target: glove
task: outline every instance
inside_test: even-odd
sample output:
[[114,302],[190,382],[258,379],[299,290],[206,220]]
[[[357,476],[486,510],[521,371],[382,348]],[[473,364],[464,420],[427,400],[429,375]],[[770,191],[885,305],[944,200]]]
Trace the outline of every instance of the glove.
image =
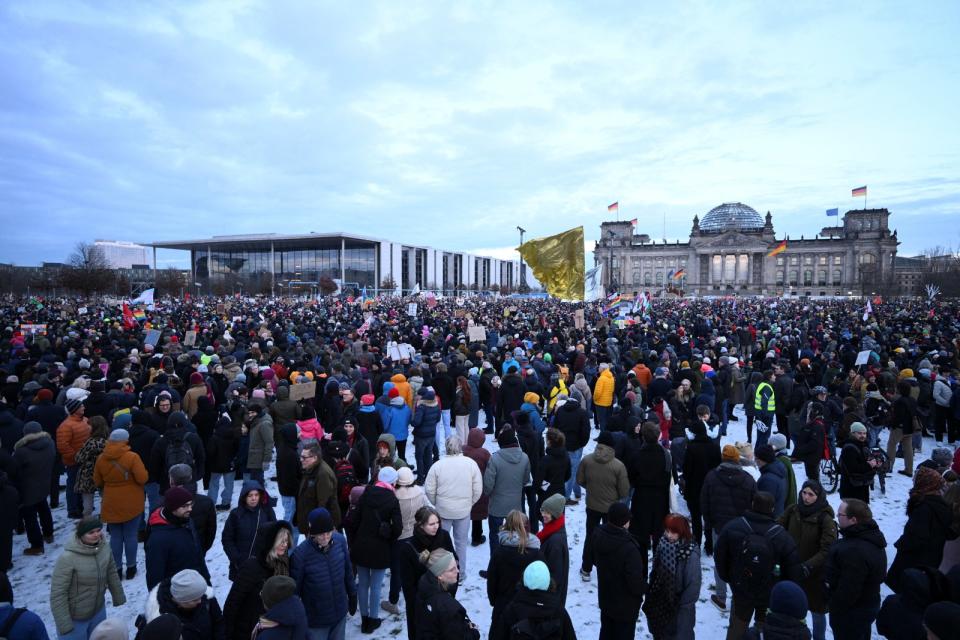
[[358,603],[358,598],[356,593],[353,593],[348,596],[348,610],[350,615],[352,616],[356,614]]

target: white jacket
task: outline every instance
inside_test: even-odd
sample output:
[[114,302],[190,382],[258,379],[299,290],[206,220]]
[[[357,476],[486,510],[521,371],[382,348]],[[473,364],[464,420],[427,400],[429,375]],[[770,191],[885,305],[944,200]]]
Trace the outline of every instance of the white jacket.
[[472,507],[482,496],[483,486],[483,478],[478,466],[474,460],[461,454],[459,455],[447,455],[431,466],[425,481],[424,488],[428,500],[435,506],[442,520],[456,520],[469,518]]
[[938,378],[933,385],[932,394],[934,400],[937,405],[945,408],[950,406],[953,392],[949,385],[945,380]]

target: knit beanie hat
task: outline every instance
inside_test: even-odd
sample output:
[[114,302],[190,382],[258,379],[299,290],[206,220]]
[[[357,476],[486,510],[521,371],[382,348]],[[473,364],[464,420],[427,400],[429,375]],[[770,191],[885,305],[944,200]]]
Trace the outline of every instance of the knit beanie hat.
[[128,640],[129,636],[127,625],[125,621],[118,618],[107,618],[97,625],[90,636],[88,640]]
[[[424,552],[421,555],[421,562],[425,564],[427,568],[433,576],[437,577],[446,571],[456,560],[455,556],[450,552],[441,548],[427,554]],[[423,558],[426,554],[426,559]]]
[[168,471],[168,476],[174,485],[182,487],[192,482],[193,478],[193,471],[191,467],[184,463],[178,463],[170,467]]
[[261,596],[265,609],[268,610],[279,603],[297,593],[297,585],[295,580],[289,576],[279,575],[274,575],[267,579],[261,590]]
[[139,640],[166,640],[177,639],[181,637],[182,625],[177,615],[168,614],[162,614],[147,624],[143,629],[138,636]]
[[108,440],[111,442],[129,442],[129,432],[125,429],[121,428],[117,428],[112,431],[109,436]]
[[23,434],[27,435],[39,433],[42,431],[42,427],[39,422],[34,421],[30,421],[25,423],[23,427]]
[[722,453],[722,461],[725,462],[739,463],[740,457],[740,452],[733,444],[728,444],[723,446]]
[[413,472],[407,467],[403,467],[397,471],[398,476],[397,485],[403,487],[411,486],[414,484],[415,480]]
[[533,392],[526,392],[523,397],[523,402],[531,404],[538,404],[540,399],[539,395]]
[[952,639],[957,637],[956,631],[960,625],[960,604],[948,601],[942,601],[930,605],[925,609],[923,620],[923,625],[938,638],[942,640]]
[[170,587],[170,594],[174,601],[181,604],[191,602],[201,598],[206,592],[208,585],[200,573],[192,569],[186,569],[177,573],[171,578]]
[[82,400],[76,399],[70,399],[65,402],[65,407],[69,415],[71,415],[77,411],[83,404]]
[[523,576],[523,583],[526,588],[531,590],[546,591],[549,589],[551,579],[549,570],[547,566],[543,561],[538,560],[529,564],[524,571]]
[[776,456],[773,447],[766,443],[758,446],[755,450],[755,458],[769,464],[776,460]]
[[394,387],[389,390],[387,395],[389,399],[398,398],[400,395],[399,390]]
[[373,405],[375,401],[375,398],[373,394],[365,394],[361,396],[361,405],[368,406]]
[[786,435],[778,433],[770,436],[768,440],[768,444],[777,452],[782,451],[787,448],[788,445]]
[[621,502],[616,502],[608,509],[607,518],[614,526],[623,527],[630,521],[631,515],[630,507]]
[[182,487],[171,487],[164,493],[164,507],[168,512],[172,512],[184,506],[188,503],[193,501],[193,496],[190,491]]
[[860,422],[853,422],[850,427],[850,433],[866,433],[867,431],[866,427]]
[[328,510],[322,507],[313,510],[309,513],[308,520],[309,526],[308,535],[317,535],[333,531],[335,527],[331,516]]
[[795,619],[805,619],[808,611],[808,599],[802,588],[793,581],[784,580],[778,582],[773,588],[770,595],[769,610],[776,613]]
[[564,509],[566,501],[563,495],[559,494],[553,494],[541,503],[541,511],[547,513],[555,519],[564,514]]
[[386,484],[395,485],[398,478],[398,471],[392,467],[382,467],[378,474],[378,481],[386,483]]
[[88,533],[97,529],[102,529],[102,523],[99,517],[93,516],[91,517],[84,518],[77,524],[76,531],[76,536],[79,538]]
[[121,428],[126,429],[132,425],[133,419],[131,412],[127,411],[123,413],[115,413],[111,426],[115,429],[119,429]]

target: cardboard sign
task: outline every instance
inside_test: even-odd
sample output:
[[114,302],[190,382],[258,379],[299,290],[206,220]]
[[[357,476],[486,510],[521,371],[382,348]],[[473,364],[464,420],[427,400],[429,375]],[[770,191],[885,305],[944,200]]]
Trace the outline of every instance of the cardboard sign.
[[88,310],[87,311],[87,307],[79,307],[77,310],[77,314],[80,315],[86,315]]
[[196,344],[197,332],[192,330],[185,333],[184,344],[186,346],[192,346]]
[[465,310],[461,309],[456,309],[455,311],[454,309],[454,314],[455,318],[464,318],[466,313]]
[[26,335],[45,335],[47,332],[47,324],[43,323],[39,324],[32,324],[21,324],[20,327],[21,332]]
[[311,382],[295,384],[290,387],[289,399],[293,401],[298,401],[308,399],[315,397],[316,389],[316,381],[309,381]]
[[585,324],[584,309],[579,309],[575,311],[574,320],[574,324],[576,329],[583,329]]
[[464,298],[461,297],[457,297],[455,300],[456,305],[459,306],[464,306]]
[[402,355],[399,347],[396,342],[389,342],[387,346],[387,354],[393,362],[398,362],[402,359]]
[[158,343],[161,336],[161,331],[154,329],[149,331],[148,331],[144,341],[145,346],[148,344],[154,347],[156,347]]
[[868,363],[870,354],[870,350],[866,350],[864,351],[860,351],[857,356],[855,363],[855,367],[856,366],[864,365]]
[[411,317],[416,317],[418,312],[418,307],[417,303],[409,303],[407,309],[407,315]]
[[486,334],[485,327],[481,325],[474,325],[468,327],[468,341],[472,343],[473,342],[486,342]]
[[216,313],[219,315],[224,315],[226,312],[226,305],[222,303],[218,303],[216,307]]

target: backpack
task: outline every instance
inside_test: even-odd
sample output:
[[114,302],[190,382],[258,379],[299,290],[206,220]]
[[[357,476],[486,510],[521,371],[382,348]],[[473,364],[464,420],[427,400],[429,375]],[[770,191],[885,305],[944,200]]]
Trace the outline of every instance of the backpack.
[[171,467],[177,464],[186,464],[195,470],[195,460],[193,450],[186,438],[186,434],[178,438],[172,438],[168,444],[165,452],[164,461],[166,470],[169,471]]
[[555,617],[551,618],[529,618],[518,621],[511,627],[509,636],[510,640],[560,640],[563,635],[563,627],[562,620]]
[[353,465],[346,459],[335,462],[335,474],[337,481],[337,488],[338,502],[341,504],[348,504],[351,490],[359,484],[355,474]]
[[798,409],[802,408],[809,398],[809,390],[806,381],[795,381],[792,387],[790,398],[790,409]]
[[746,594],[754,604],[768,601],[770,593],[776,579],[774,573],[776,565],[772,539],[784,529],[778,525],[774,524],[762,534],[756,532],[746,519],[742,517],[743,522],[748,526],[748,532],[742,541],[740,550],[735,557],[731,583],[736,591]]

